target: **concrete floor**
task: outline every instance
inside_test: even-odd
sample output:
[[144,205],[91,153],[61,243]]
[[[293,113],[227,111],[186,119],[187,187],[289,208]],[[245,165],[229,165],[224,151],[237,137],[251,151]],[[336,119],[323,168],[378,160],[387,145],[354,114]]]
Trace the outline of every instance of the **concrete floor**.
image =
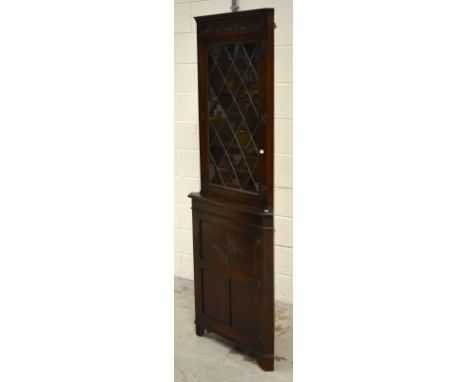
[[194,300],[193,281],[175,277],[175,305],[174,309],[175,323],[175,382],[234,382],[293,381],[293,338],[292,305],[276,302],[275,349],[275,372],[265,372],[260,369],[255,360],[244,353],[231,342],[213,333],[206,333],[201,337],[196,336],[194,322]]

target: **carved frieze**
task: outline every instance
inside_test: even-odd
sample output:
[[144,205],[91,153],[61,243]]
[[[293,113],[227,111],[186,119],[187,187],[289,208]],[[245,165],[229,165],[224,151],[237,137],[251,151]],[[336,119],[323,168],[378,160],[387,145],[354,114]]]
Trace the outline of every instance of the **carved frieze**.
[[217,35],[227,33],[250,32],[260,31],[264,29],[265,24],[263,18],[247,18],[243,19],[227,20],[224,21],[212,22],[201,24],[198,33],[204,36],[213,35]]

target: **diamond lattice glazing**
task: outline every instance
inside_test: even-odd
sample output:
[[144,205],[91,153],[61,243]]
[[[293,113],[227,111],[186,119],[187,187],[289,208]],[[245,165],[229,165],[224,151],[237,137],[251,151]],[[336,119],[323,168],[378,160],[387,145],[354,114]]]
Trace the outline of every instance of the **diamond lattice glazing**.
[[259,120],[258,101],[258,44],[250,42],[241,43],[211,44],[207,45],[208,75],[208,107],[209,139],[209,180],[211,184],[250,193],[258,193],[259,189],[257,178],[257,170],[259,162],[258,141],[258,124]]

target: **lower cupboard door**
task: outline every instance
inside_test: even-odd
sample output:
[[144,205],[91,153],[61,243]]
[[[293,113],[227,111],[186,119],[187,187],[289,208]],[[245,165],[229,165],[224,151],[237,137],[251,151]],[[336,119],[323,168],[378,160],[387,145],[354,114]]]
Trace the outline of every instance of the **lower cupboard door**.
[[259,334],[260,308],[261,304],[259,291],[257,287],[252,286],[231,280],[230,285],[231,305],[231,324],[232,328],[251,337],[255,337]]
[[211,319],[230,327],[239,333],[249,337],[257,337],[260,333],[261,295],[259,289],[255,286],[237,281],[220,272],[203,269],[202,273],[203,297],[203,313]]

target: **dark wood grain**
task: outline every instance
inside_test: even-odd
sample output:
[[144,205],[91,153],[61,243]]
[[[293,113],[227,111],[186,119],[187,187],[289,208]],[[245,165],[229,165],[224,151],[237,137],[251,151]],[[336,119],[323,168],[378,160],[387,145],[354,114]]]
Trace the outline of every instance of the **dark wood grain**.
[[[198,62],[200,162],[201,190],[188,195],[192,199],[196,334],[202,336],[205,330],[212,331],[241,345],[257,357],[259,365],[263,370],[274,370],[274,266],[273,187],[274,129],[273,125],[274,87],[274,13],[272,8],[196,17]],[[210,182],[209,172],[210,156],[210,137],[208,95],[208,44],[232,44],[238,42],[252,44],[256,47],[252,54],[258,54],[258,117],[254,126],[249,126],[255,133],[256,144],[264,151],[255,170],[256,192],[247,192],[242,189],[234,189]]]

